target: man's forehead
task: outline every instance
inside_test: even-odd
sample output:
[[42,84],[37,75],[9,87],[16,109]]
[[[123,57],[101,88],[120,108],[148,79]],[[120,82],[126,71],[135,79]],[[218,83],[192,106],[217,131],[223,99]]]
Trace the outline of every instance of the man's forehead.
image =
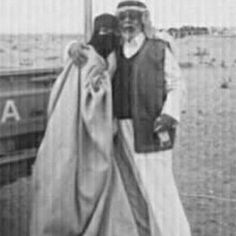
[[123,1],[122,1],[118,4],[117,9],[117,13],[122,12],[128,10],[133,10],[141,12],[143,12],[147,10],[147,8],[146,4],[141,1],[133,1],[135,0],[131,1],[125,0]]
[[118,14],[118,15],[123,14],[134,14],[138,16],[139,14],[141,16],[143,12],[141,12],[137,10],[127,9],[128,10],[120,11]]

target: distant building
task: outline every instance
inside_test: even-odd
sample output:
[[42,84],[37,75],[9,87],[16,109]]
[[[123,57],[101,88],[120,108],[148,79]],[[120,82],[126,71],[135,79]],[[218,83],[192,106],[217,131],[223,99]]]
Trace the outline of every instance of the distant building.
[[171,36],[175,38],[179,38],[180,36],[180,34],[179,29],[175,28],[170,28],[169,27],[168,32]]
[[208,35],[209,33],[209,29],[206,27],[201,27],[187,26],[183,26],[180,28],[169,28],[168,31],[173,37],[178,38],[182,38],[187,36],[196,35]]

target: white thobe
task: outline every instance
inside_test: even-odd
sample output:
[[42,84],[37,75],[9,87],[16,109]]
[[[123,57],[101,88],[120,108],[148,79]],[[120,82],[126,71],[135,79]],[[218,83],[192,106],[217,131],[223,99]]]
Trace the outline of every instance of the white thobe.
[[[163,236],[191,236],[189,224],[182,205],[175,182],[172,169],[172,150],[162,151],[147,153],[136,153],[134,147],[134,134],[132,120],[130,119],[126,119],[124,120],[119,120],[118,125],[120,128],[123,139],[123,145],[126,152],[133,157],[146,193],[147,198],[150,203],[154,216]],[[166,49],[165,54],[165,77],[168,94],[161,113],[169,115],[179,121],[181,110],[180,106],[182,101],[183,89],[183,85],[181,78],[180,69],[177,62],[169,49]],[[124,42],[123,51],[126,58],[132,57],[141,47],[146,37],[142,33],[129,42]]]

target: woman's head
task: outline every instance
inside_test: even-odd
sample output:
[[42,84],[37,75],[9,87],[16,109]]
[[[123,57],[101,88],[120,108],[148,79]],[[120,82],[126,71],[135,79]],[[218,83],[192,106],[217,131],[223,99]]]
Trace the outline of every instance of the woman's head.
[[94,23],[94,28],[92,37],[89,43],[90,44],[94,47],[97,52],[104,58],[107,58],[108,55],[118,47],[120,42],[119,31],[119,26],[118,21],[116,17],[110,14],[103,14],[96,17]]

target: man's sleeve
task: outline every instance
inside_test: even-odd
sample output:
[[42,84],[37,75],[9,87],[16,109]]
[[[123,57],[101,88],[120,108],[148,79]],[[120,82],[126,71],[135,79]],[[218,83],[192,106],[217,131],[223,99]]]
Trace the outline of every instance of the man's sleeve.
[[168,115],[173,118],[177,121],[179,122],[180,121],[180,117],[182,106],[184,102],[185,92],[185,88],[184,81],[181,75],[181,71],[178,63],[176,59],[167,47],[165,50],[165,79],[166,83],[167,97],[162,110],[162,114],[164,114]]
[[169,48],[171,52],[174,56],[178,55],[178,47],[177,49],[176,44],[173,37],[168,33],[166,32],[162,32],[164,31],[160,32],[159,30],[154,29],[153,36],[150,38],[159,39],[160,39],[165,42],[169,45]]

